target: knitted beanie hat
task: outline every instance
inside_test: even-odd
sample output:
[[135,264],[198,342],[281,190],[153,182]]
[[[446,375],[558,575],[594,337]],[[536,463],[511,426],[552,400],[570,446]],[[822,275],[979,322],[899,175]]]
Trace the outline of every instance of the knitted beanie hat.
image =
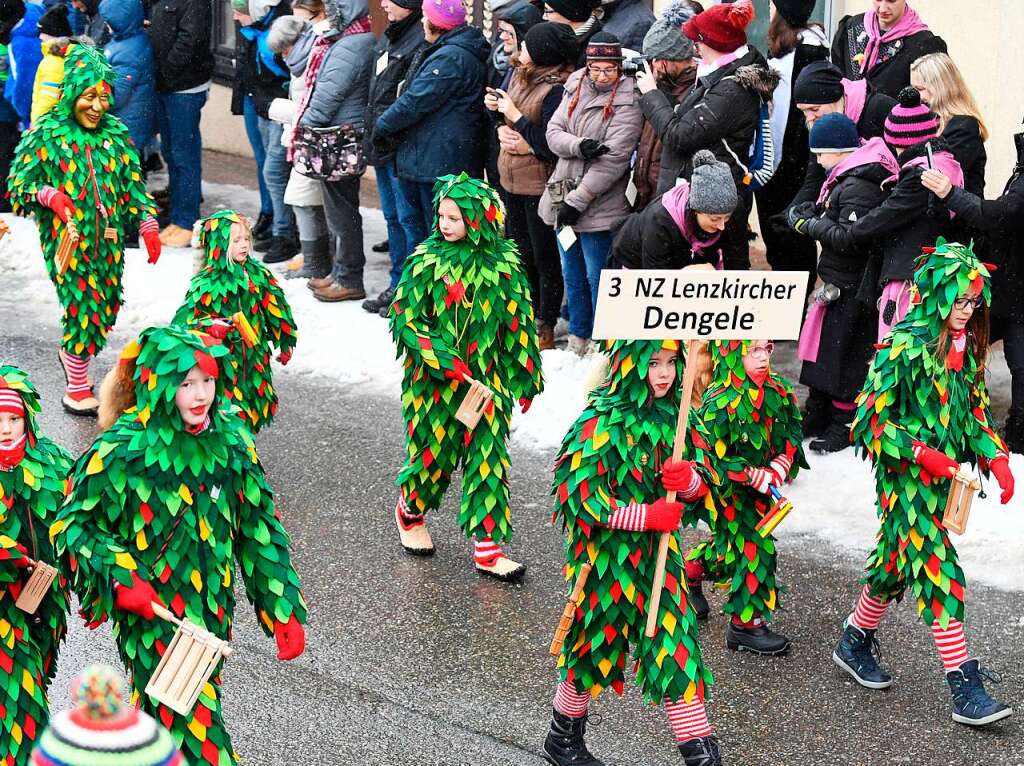
[[860,146],[860,142],[856,124],[843,113],[830,113],[815,121],[810,133],[809,142],[811,152],[816,154],[823,153],[839,153],[855,151]]
[[23,401],[19,393],[12,389],[5,387],[0,387],[0,413],[4,413],[21,417],[25,416],[25,409]]
[[827,61],[816,61],[805,66],[801,71],[794,84],[793,91],[793,102],[797,104],[832,104],[844,97],[843,76],[842,71],[833,64]]
[[466,22],[465,8],[460,0],[423,0],[423,14],[434,27],[447,31],[456,28]]
[[113,669],[105,666],[90,666],[73,682],[72,695],[75,707],[55,715],[33,751],[31,763],[35,766],[185,766],[186,762],[167,731],[148,715],[122,701],[122,680]]
[[920,93],[910,85],[900,91],[897,105],[893,107],[884,124],[884,139],[891,147],[906,148],[936,138],[939,134],[939,117],[921,102]]
[[544,22],[534,26],[527,32],[524,42],[529,55],[535,66],[543,67],[569,63],[575,64],[578,57],[578,44],[577,39],[571,28],[563,24]]
[[653,23],[643,40],[642,51],[644,58],[677,61],[690,60],[696,55],[693,43],[682,33],[681,26],[696,15],[688,3],[676,2],[663,9],[661,17]]
[[588,62],[597,61],[611,61],[620,62],[624,60],[621,41],[614,35],[604,30],[594,35],[590,40],[586,48],[586,58]]
[[72,34],[69,18],[69,8],[65,5],[54,5],[49,8],[39,19],[37,23],[37,29],[39,33],[49,35],[55,37],[70,37]]
[[815,5],[815,0],[773,0],[777,13],[783,17],[792,27],[806,27]]
[[585,22],[592,16],[594,11],[600,6],[600,0],[545,0],[545,4],[558,14],[573,22]]
[[734,178],[728,165],[716,159],[715,155],[710,150],[699,150],[692,157],[692,170],[687,208],[697,213],[716,214],[733,213],[738,203],[738,197]]
[[695,16],[683,25],[683,33],[691,40],[702,43],[715,50],[724,53],[730,53],[747,44],[746,28],[753,19],[755,14],[751,0],[737,0],[733,3],[724,3],[716,5]]

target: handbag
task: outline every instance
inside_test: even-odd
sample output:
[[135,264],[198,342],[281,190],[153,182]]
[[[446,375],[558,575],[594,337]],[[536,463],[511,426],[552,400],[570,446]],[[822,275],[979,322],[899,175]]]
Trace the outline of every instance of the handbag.
[[292,160],[294,169],[303,176],[325,182],[335,182],[347,177],[360,176],[366,171],[366,161],[362,145],[363,129],[349,123],[338,126],[321,128],[298,126],[292,145]]

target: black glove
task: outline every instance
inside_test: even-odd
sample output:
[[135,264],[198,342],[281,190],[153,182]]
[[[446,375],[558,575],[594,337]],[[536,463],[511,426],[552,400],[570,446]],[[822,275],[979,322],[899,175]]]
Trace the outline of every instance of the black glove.
[[790,227],[798,233],[810,235],[807,230],[807,224],[818,217],[815,203],[809,202],[805,202],[790,208],[787,212],[787,221]]
[[574,226],[580,219],[582,212],[568,203],[564,203],[559,209],[556,215],[556,228],[560,229],[566,226]]
[[590,160],[595,159],[611,151],[609,147],[600,143],[596,140],[587,138],[582,140],[579,147],[581,155],[584,159]]
[[837,224],[827,218],[822,218],[812,217],[807,219],[799,231],[812,239],[821,240],[831,228]]
[[778,234],[788,234],[791,229],[788,219],[788,210],[784,210],[769,217],[767,221],[768,227]]
[[374,150],[378,155],[386,155],[391,153],[396,147],[396,143],[390,136],[384,135],[374,132],[371,138],[371,143]]

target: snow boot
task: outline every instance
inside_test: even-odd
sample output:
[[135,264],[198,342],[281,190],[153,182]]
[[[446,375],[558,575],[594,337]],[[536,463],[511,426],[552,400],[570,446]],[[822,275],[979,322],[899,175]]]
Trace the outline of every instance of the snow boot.
[[687,600],[694,611],[698,620],[704,621],[708,619],[710,609],[708,601],[703,593],[701,581],[687,579]]
[[368,299],[362,303],[362,308],[369,313],[380,314],[382,308],[384,309],[389,308],[394,297],[395,292],[393,288],[389,287],[384,290],[375,298]]
[[718,741],[714,734],[703,737],[691,739],[678,744],[679,751],[683,757],[683,761],[686,766],[721,766],[722,762]]
[[820,437],[810,442],[809,449],[816,454],[827,454],[841,451],[851,446],[850,433],[850,426],[854,414],[854,410],[844,410],[830,405],[831,414],[829,423]]
[[297,254],[298,250],[294,240],[291,236],[273,236],[270,248],[266,250],[262,261],[266,264],[271,264],[282,263],[289,260]]
[[946,673],[946,679],[951,691],[953,704],[952,719],[956,722],[972,726],[981,726],[1001,720],[1012,715],[1012,709],[989,696],[983,685],[983,678],[998,683],[1000,679],[981,667],[977,659],[964,662],[957,670]]
[[875,630],[864,630],[848,622],[837,646],[833,653],[833,660],[840,668],[851,675],[858,684],[869,689],[885,689],[892,685],[892,677],[879,666],[876,658],[880,659],[880,647]]
[[763,623],[755,627],[746,627],[738,625],[730,621],[726,631],[726,644],[729,649],[735,651],[745,651],[764,656],[780,656],[788,653],[790,642],[786,636],[773,632]]
[[371,248],[372,252],[377,253],[388,253],[390,245],[389,244],[389,239],[384,240],[374,244]]
[[1004,439],[1007,449],[1012,453],[1024,453],[1024,408],[1010,408],[1004,428]]
[[584,738],[587,719],[586,715],[579,718],[571,718],[554,709],[551,724],[543,746],[543,758],[555,766],[604,766],[603,762],[594,757],[587,749]]
[[555,349],[555,342],[554,327],[543,322],[538,321],[536,325],[538,345],[539,351]]
[[296,271],[289,272],[285,275],[287,279],[300,278],[311,279],[324,277],[330,273],[332,265],[329,249],[328,238],[326,236],[310,241],[304,240],[300,242],[300,247],[304,260],[303,267]]
[[818,437],[823,435],[830,422],[832,409],[831,401],[827,395],[814,389],[810,389],[805,405],[801,410],[803,434],[805,438]]
[[253,227],[251,233],[254,240],[263,240],[268,239],[271,235],[271,229],[273,221],[273,214],[261,212],[258,217],[256,222]]

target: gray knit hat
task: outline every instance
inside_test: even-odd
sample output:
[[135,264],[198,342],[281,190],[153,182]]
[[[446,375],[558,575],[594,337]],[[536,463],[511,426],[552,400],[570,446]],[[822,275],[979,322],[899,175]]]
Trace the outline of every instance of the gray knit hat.
[[695,55],[694,43],[683,35],[681,28],[683,24],[695,15],[690,5],[685,2],[676,2],[666,7],[658,20],[653,23],[643,40],[642,53],[644,58],[676,61],[692,59]]
[[692,169],[687,207],[694,212],[713,214],[733,213],[738,203],[738,197],[734,178],[728,165],[716,159],[715,155],[710,150],[699,150],[692,157]]

